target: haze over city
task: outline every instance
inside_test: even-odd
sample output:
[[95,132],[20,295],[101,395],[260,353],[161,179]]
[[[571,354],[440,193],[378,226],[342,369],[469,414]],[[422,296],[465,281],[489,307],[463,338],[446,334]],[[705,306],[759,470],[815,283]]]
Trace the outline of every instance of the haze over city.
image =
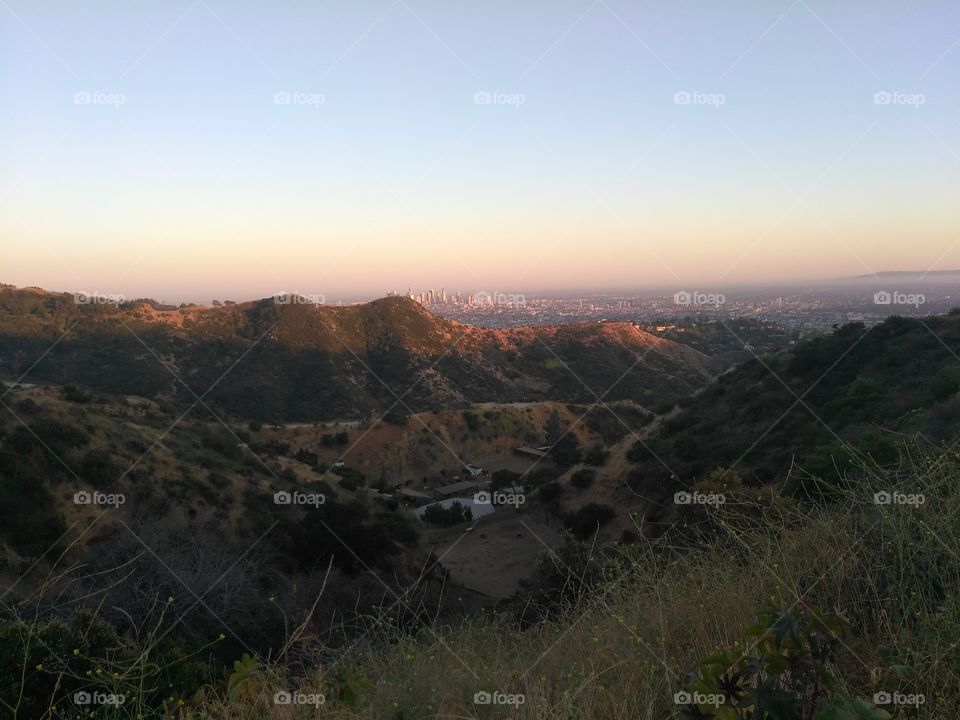
[[144,6],[39,4],[10,0],[1,13],[0,172],[0,259],[5,283],[154,296],[171,302],[264,297],[284,288],[360,300],[411,287],[533,291],[789,282],[900,269],[921,270],[960,267],[960,212],[955,191],[960,172],[958,5],[940,1],[917,8],[891,3],[751,3],[736,8],[703,3],[651,7],[612,2],[515,5],[449,6],[411,2],[358,2],[337,8],[242,6],[211,0]]

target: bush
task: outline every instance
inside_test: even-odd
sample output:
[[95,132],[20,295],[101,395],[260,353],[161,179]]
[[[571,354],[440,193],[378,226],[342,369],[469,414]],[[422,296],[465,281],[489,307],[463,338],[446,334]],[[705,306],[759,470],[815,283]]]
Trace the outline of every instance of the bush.
[[[689,700],[682,711],[682,718],[703,718],[720,706],[739,713],[730,717],[756,718],[767,717],[779,720],[884,720],[890,716],[866,701],[854,699],[842,691],[831,670],[849,635],[847,623],[838,616],[811,610],[808,601],[802,601],[798,609],[769,608],[760,614],[759,622],[747,629],[743,643],[727,651],[713,654],[700,661],[697,678],[686,693],[677,694]],[[695,699],[715,698],[714,702],[697,703]]]
[[563,488],[559,483],[552,481],[541,486],[539,490],[539,498],[545,503],[549,504],[554,502],[559,499],[563,492]]
[[560,438],[550,449],[550,454],[553,460],[561,467],[568,467],[576,464],[580,462],[582,453],[577,437],[572,433],[568,433]]
[[582,540],[589,538],[598,531],[599,527],[611,521],[617,515],[613,508],[604,504],[590,503],[567,516],[567,524],[574,536]]
[[596,476],[596,471],[589,469],[582,469],[573,473],[570,479],[571,485],[580,489],[585,489],[591,485],[594,481]]
[[119,471],[112,461],[110,453],[101,447],[88,451],[81,460],[79,471],[80,477],[96,488],[111,488],[119,477]]
[[584,453],[583,462],[586,464],[594,466],[601,466],[606,462],[609,456],[609,451],[600,445],[595,445]]
[[72,385],[65,385],[61,391],[61,396],[66,402],[81,403],[87,403],[91,401],[92,397],[90,393],[83,391]]
[[492,473],[491,478],[491,489],[498,490],[503,488],[516,486],[521,481],[521,475],[513,471],[505,469],[501,469]]

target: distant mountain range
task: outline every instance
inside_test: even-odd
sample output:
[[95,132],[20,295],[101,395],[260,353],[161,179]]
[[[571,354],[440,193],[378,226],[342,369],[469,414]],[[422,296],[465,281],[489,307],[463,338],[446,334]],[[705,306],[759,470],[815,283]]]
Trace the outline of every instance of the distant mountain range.
[[892,282],[916,285],[929,285],[960,284],[960,270],[934,270],[930,271],[886,271],[870,274],[840,277],[826,280],[816,284],[831,285],[875,285],[879,282]]
[[394,297],[347,307],[317,305],[297,296],[212,307],[162,309],[148,301],[115,304],[77,301],[73,294],[0,286],[0,376],[11,379],[29,371],[24,381],[79,385],[102,391],[191,404],[198,395],[208,404],[243,417],[265,421],[306,420],[375,416],[393,408],[392,414],[462,407],[478,402],[554,401],[592,403],[599,395],[608,401],[629,400],[648,408],[670,404],[703,386],[719,370],[718,361],[684,344],[654,336],[627,322],[589,323],[507,329],[476,328],[434,316],[412,300]]

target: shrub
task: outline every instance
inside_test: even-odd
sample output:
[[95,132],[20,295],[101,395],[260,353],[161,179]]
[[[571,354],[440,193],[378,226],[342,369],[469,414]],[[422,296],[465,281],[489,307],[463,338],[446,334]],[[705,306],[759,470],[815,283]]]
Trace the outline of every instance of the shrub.
[[571,485],[580,489],[585,489],[591,485],[594,481],[596,476],[596,471],[589,469],[580,469],[572,474],[570,481]]
[[586,464],[594,466],[600,466],[605,463],[609,456],[609,451],[600,445],[596,445],[584,452],[583,461]]
[[849,634],[847,624],[836,614],[821,614],[811,609],[808,601],[801,601],[797,609],[767,609],[760,613],[759,622],[747,629],[742,645],[704,658],[699,665],[696,679],[687,690],[679,692],[676,698],[685,700],[682,717],[691,719],[709,717],[750,718],[770,718],[776,720],[884,720],[890,716],[866,701],[853,699],[843,692],[831,669]]
[[580,462],[582,453],[577,437],[572,433],[567,433],[558,440],[551,448],[549,452],[553,460],[561,467],[568,467]]
[[613,508],[605,504],[589,503],[567,517],[567,523],[575,537],[583,540],[591,536],[598,531],[600,527],[610,521],[617,515]]
[[552,503],[559,499],[563,492],[563,488],[559,483],[552,481],[541,486],[539,490],[539,498],[545,503]]
[[507,469],[501,469],[492,473],[491,478],[491,489],[497,490],[506,487],[511,487],[516,485],[520,482],[521,478],[520,474]]
[[89,451],[84,455],[81,461],[79,471],[80,477],[97,488],[111,487],[118,478],[119,472],[112,460],[109,452],[101,448],[97,448]]

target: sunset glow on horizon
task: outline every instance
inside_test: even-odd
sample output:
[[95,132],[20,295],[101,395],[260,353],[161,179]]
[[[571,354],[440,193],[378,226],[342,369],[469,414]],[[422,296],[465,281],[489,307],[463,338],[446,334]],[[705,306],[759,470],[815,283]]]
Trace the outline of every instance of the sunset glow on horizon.
[[410,286],[523,291],[787,282],[887,271],[960,269],[960,125],[960,38],[960,6],[942,1],[911,8],[898,3],[752,2],[731,8],[703,2],[648,6],[609,1],[461,6],[412,1],[242,7],[217,0],[109,8],[12,0],[0,8],[0,189],[0,282],[62,290],[93,289],[172,301],[263,297],[284,288],[347,298],[374,297]]

